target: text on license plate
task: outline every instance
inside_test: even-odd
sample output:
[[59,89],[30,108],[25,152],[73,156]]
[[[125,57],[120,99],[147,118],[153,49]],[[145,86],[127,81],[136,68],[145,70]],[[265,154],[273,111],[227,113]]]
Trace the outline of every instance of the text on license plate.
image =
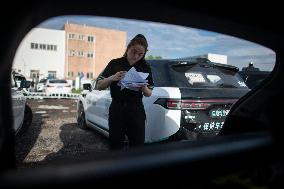
[[228,114],[230,110],[226,109],[213,109],[209,111],[209,114],[211,118],[217,118],[226,117]]
[[196,129],[206,131],[213,131],[220,130],[223,126],[224,122],[213,121],[211,122],[207,122],[199,124]]

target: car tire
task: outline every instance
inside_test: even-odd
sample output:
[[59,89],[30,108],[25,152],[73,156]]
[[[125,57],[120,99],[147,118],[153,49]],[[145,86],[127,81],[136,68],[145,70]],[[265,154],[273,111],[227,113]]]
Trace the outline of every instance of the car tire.
[[19,132],[16,134],[19,136],[23,134],[30,126],[32,122],[33,117],[32,110],[27,104],[25,105],[24,118],[22,128],[20,128]]
[[86,125],[85,115],[84,108],[82,103],[79,104],[78,112],[77,125],[80,129],[85,129],[83,130],[87,129],[87,123]]

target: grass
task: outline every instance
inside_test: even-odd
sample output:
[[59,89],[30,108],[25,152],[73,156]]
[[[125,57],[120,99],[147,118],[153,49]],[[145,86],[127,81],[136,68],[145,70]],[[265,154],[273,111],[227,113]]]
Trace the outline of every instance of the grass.
[[80,94],[83,90],[84,89],[79,89],[77,90],[74,88],[73,87],[71,92],[74,93]]

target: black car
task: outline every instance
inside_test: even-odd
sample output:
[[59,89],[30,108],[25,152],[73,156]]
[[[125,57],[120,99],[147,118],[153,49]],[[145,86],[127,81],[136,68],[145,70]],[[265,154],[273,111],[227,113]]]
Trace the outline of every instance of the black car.
[[[162,60],[148,60],[151,67],[155,86],[155,91],[154,95],[161,96],[153,103],[160,105],[176,116],[180,116],[180,130],[175,134],[170,138],[176,140],[184,139],[188,139],[192,140],[216,136],[221,129],[232,105],[241,97],[246,94],[249,90],[238,73],[238,68],[234,66],[224,64],[214,63],[205,58],[194,58],[196,59]],[[180,109],[180,112],[175,111]],[[167,95],[165,97],[165,90]],[[161,92],[157,91],[161,89]]]
[[259,85],[263,80],[269,76],[271,72],[267,71],[261,71],[257,70],[259,71],[240,71],[239,74],[243,79],[248,87],[251,89]]

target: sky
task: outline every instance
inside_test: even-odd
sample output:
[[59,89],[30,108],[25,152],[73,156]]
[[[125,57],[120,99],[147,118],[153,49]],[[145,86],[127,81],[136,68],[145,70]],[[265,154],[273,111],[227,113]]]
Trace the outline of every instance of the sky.
[[45,21],[36,27],[61,30],[65,22],[76,24],[91,26],[102,28],[114,29],[127,32],[127,44],[136,34],[141,33],[146,37],[149,45],[148,51],[146,55],[160,56],[164,59],[169,59],[194,56],[201,55],[209,53],[225,55],[228,57],[228,64],[236,66],[240,68],[245,67],[251,62],[253,62],[254,66],[259,68],[264,71],[271,71],[274,67],[276,56],[272,50],[263,46],[238,38],[214,32],[181,26],[154,22],[106,17],[90,16],[79,16],[76,15],[72,16],[65,16],[55,17]]

